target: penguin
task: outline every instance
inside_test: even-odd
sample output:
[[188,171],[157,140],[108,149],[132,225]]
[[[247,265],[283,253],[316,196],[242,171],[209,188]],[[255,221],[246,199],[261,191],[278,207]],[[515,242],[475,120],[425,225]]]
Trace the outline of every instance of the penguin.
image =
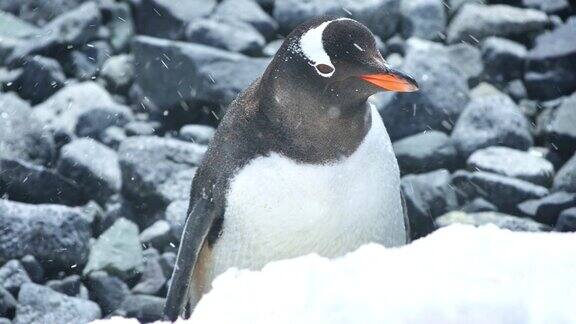
[[419,89],[416,81],[411,77],[389,66],[378,51],[373,34],[362,24],[350,18],[320,17],[301,24],[289,34],[261,77],[256,80],[231,103],[219,125],[193,181],[189,209],[164,310],[165,319],[173,321],[189,313],[203,294],[209,291],[213,279],[231,267],[258,270],[269,262],[314,253],[330,258],[341,256],[365,244],[375,242],[390,248],[408,243],[407,224],[401,195],[399,170],[389,137],[378,111],[367,101],[368,97],[380,91],[410,92]]

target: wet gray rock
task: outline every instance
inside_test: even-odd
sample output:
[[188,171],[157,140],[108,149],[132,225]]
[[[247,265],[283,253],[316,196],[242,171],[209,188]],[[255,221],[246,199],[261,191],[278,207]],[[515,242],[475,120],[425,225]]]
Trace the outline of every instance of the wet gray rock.
[[558,220],[556,224],[555,230],[562,232],[576,232],[576,207],[572,208],[567,209],[560,213]]
[[452,184],[456,189],[457,193],[465,200],[470,201],[476,198],[483,198],[498,207],[499,211],[512,213],[516,211],[516,206],[521,202],[531,199],[537,199],[548,195],[549,191],[544,187],[533,184],[529,182],[483,171],[471,172],[460,170],[455,172],[452,178]]
[[75,133],[78,137],[91,137],[102,142],[105,137],[105,133],[108,128],[116,126],[118,127],[122,127],[134,120],[134,115],[129,107],[116,104],[103,106],[94,106],[78,114],[76,122]]
[[275,20],[271,17],[253,0],[224,0],[218,5],[214,11],[213,16],[218,17],[222,17],[247,23],[254,27],[257,30],[265,37],[269,39],[273,37],[278,29],[278,25]]
[[286,34],[303,22],[317,16],[325,15],[329,15],[352,18],[366,25],[375,35],[379,36],[383,39],[387,39],[395,33],[400,19],[399,6],[400,8],[400,0],[372,0],[359,2],[354,0],[339,0],[335,1],[313,0],[309,1],[289,0],[284,0],[275,2],[273,15],[280,26],[281,31]]
[[143,295],[132,295],[127,297],[115,313],[126,317],[135,318],[142,322],[151,322],[159,320],[162,318],[163,310],[165,299],[159,297]]
[[121,55],[113,56],[107,59],[104,63],[100,72],[99,76],[104,80],[106,89],[113,92],[120,93],[126,93],[132,84],[135,77],[134,60],[133,55],[122,54]]
[[530,96],[538,99],[550,99],[569,94],[576,90],[576,18],[572,17],[566,21],[566,23],[552,31],[544,33],[536,38],[535,45],[527,54],[527,62],[525,80],[526,85]]
[[485,68],[484,73],[485,77],[492,82],[503,84],[506,80],[507,81],[517,78],[522,78],[527,52],[526,46],[507,39],[495,37],[488,37],[482,42],[481,49]]
[[18,258],[31,255],[41,262],[44,268],[48,270],[56,269],[60,270],[82,265],[86,262],[89,251],[89,240],[91,236],[90,226],[83,214],[83,210],[79,208],[73,208],[57,205],[32,205],[15,202],[0,200],[0,261]]
[[426,172],[442,168],[451,170],[455,170],[459,165],[459,160],[458,153],[450,137],[443,133],[438,131],[431,131],[407,137],[393,143],[393,148],[401,170],[403,174]]
[[46,99],[65,85],[66,78],[59,63],[54,59],[38,56],[33,56],[24,63],[21,68],[21,72],[8,89],[16,91],[23,99],[27,99],[33,104],[38,104]]
[[[0,316],[12,317],[16,307],[17,303],[17,302],[13,296],[6,290],[4,288],[0,287]],[[0,319],[0,323],[2,323],[1,318]],[[8,324],[10,324],[10,321],[8,321]]]
[[172,274],[176,261],[176,253],[174,252],[166,252],[161,255],[161,257],[159,261],[162,268],[166,277],[169,278],[173,275]]
[[185,37],[188,41],[215,47],[234,52],[238,52],[250,55],[256,55],[260,53],[265,44],[265,39],[256,29],[246,22],[224,18],[211,18],[209,19],[199,19],[190,23],[186,29]]
[[86,287],[83,286],[80,275],[72,275],[59,280],[51,280],[46,283],[46,286],[56,291],[69,296],[74,297],[78,297],[87,299],[87,294]]
[[87,198],[76,183],[52,170],[26,162],[22,160],[4,159],[0,159],[0,187],[12,200],[30,203],[46,203],[61,204],[71,206],[75,206],[80,205],[86,202]]
[[461,155],[467,158],[476,150],[491,146],[505,146],[522,150],[527,150],[533,143],[529,128],[529,123],[517,106],[510,98],[502,94],[481,97],[471,100],[458,120],[451,135],[454,142]]
[[25,269],[31,280],[36,283],[41,283],[44,279],[44,270],[42,266],[38,260],[32,255],[25,255],[20,261],[22,265]]
[[497,212],[466,213],[459,211],[454,211],[438,217],[435,221],[435,225],[438,227],[443,227],[455,224],[461,224],[477,226],[481,226],[491,224],[498,226],[499,228],[506,229],[513,231],[541,232],[551,230],[548,226],[541,224],[530,219],[513,216]]
[[18,299],[18,304],[14,321],[15,324],[33,324],[56,323],[76,323],[81,324],[88,323],[101,317],[101,312],[97,304],[91,301],[79,298],[70,297],[55,291],[49,288],[32,283],[27,283],[22,286]]
[[109,275],[104,271],[96,271],[91,273],[87,277],[86,282],[90,295],[90,299],[96,302],[100,307],[105,316],[115,311],[130,294],[130,291],[128,287],[120,278]]
[[464,73],[450,62],[448,56],[435,54],[443,54],[442,50],[437,51],[435,46],[430,42],[420,46],[410,46],[401,69],[414,77],[418,81],[420,88],[418,92],[398,94],[386,94],[391,98],[382,105],[377,107],[380,112],[392,140],[398,139],[432,129],[437,130],[449,130],[469,101],[467,79]]
[[515,38],[524,37],[528,34],[536,34],[544,30],[549,24],[547,15],[539,11],[531,9],[522,9],[513,7],[506,5],[494,5],[486,6],[473,3],[469,3],[464,5],[455,16],[448,27],[447,36],[448,43],[456,43],[461,41],[465,41],[474,44],[490,36],[497,36],[507,38]]
[[[168,182],[173,181],[174,177],[179,177],[180,171],[188,172],[198,166],[206,150],[204,146],[172,139],[149,136],[129,138],[122,143],[119,149],[120,162],[123,176],[123,191],[127,196],[139,201],[146,201],[152,205],[165,206],[171,201],[182,195],[179,189],[176,193],[172,185],[162,186]],[[188,195],[190,182],[193,174],[185,179],[188,184]]]
[[401,2],[400,11],[402,19],[401,24],[401,30],[402,34],[405,38],[414,37],[431,40],[441,39],[444,34],[447,22],[446,11],[442,1],[440,0],[405,0]]
[[534,154],[505,147],[495,146],[479,150],[475,152],[468,158],[467,163],[468,169],[476,171],[486,171],[531,182],[538,185],[546,187],[550,187],[552,183],[554,174],[554,168],[552,164],[544,158],[538,156]]
[[142,276],[137,284],[132,288],[132,292],[136,294],[155,295],[159,293],[166,283],[167,279],[159,262],[160,258],[159,252],[151,247],[143,252],[144,262],[144,267]]
[[47,100],[34,108],[33,115],[52,129],[61,130],[69,134],[73,134],[76,127],[79,116],[85,112],[96,107],[109,106],[116,105],[109,93],[95,82],[88,81],[80,83],[68,85],[56,93]]
[[138,227],[130,221],[124,218],[119,218],[113,225],[102,234],[98,238],[91,249],[89,259],[82,273],[86,275],[94,271],[104,270],[123,279],[129,279],[142,272],[143,266],[142,248],[138,237],[139,233]]
[[446,170],[439,170],[431,172],[417,175],[410,175],[404,176],[401,180],[401,189],[406,202],[408,217],[410,221],[411,237],[416,238],[422,237],[433,231],[434,227],[433,223],[434,218],[456,208],[458,204],[456,194],[450,185],[450,173]]
[[555,192],[547,196],[540,199],[529,200],[521,203],[518,206],[519,211],[524,215],[533,219],[539,222],[553,226],[556,224],[560,213],[564,210],[572,207],[576,207],[576,194],[564,192],[560,191],[561,192]]
[[186,125],[181,128],[179,132],[179,138],[185,141],[196,143],[202,145],[208,145],[213,137],[215,133],[215,128],[209,126],[203,125],[198,125],[192,124],[190,125]]
[[35,118],[31,116],[32,111],[29,105],[14,94],[10,93],[6,94],[0,94],[0,158],[5,159],[22,159],[39,164],[47,165],[53,160],[55,153],[54,140],[48,131],[44,130],[41,123]]
[[31,281],[29,277],[21,263],[17,260],[10,260],[0,268],[0,287],[6,290],[15,296],[18,295],[19,290],[22,285]]
[[[232,53],[203,45],[171,41],[142,36],[138,36],[133,43],[133,48],[136,66],[142,67],[136,77],[136,81],[144,93],[154,104],[165,109],[177,107],[179,103],[194,100],[201,100],[224,105],[229,103],[254,80],[261,75],[268,63],[268,59],[258,58],[250,58],[236,53]],[[164,56],[170,57],[169,61]]]
[[576,193],[576,153],[571,159],[567,161],[557,173],[554,179],[553,188],[555,190],[561,190]]
[[163,250],[173,239],[170,223],[164,220],[159,220],[141,232],[140,236],[140,240],[143,245],[153,247],[157,249]]
[[551,110],[550,120],[544,124],[543,134],[546,138],[548,142],[553,144],[553,146],[566,155],[570,154],[576,150],[576,93],[563,100],[562,104],[557,109]]
[[82,138],[65,145],[61,150],[61,156],[58,165],[58,169],[59,173],[75,181],[87,195],[103,204],[112,195],[119,192],[122,186],[122,179],[117,152],[99,143],[92,139]]
[[209,15],[214,9],[217,3],[217,0],[144,0],[136,2],[135,15],[136,26],[138,33],[162,38],[175,39],[180,39],[183,35],[186,24],[199,18]]

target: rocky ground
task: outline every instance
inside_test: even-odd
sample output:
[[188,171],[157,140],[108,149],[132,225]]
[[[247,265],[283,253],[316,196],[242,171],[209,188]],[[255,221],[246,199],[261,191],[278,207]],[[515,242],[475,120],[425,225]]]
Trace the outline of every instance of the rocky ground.
[[513,230],[538,231],[576,231],[576,3],[571,0],[446,0],[301,1],[293,0],[98,0],[1,0],[0,5],[0,225],[0,323],[82,323],[115,314],[151,321],[159,318],[187,206],[189,184],[227,104],[263,71],[285,35],[297,24],[315,15],[332,14],[351,17],[365,23],[380,39],[380,49],[389,62],[416,76],[422,91],[409,94],[380,94],[373,98],[393,140],[403,176],[402,184],[415,239],[449,223],[493,224]]

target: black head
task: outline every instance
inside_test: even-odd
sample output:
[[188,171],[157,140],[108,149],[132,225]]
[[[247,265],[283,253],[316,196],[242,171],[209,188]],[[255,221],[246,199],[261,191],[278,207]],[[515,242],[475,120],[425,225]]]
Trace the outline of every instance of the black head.
[[374,37],[368,28],[356,21],[348,18],[320,17],[303,24],[290,33],[263,76],[261,85],[266,87],[265,91],[275,94],[274,101],[281,106],[296,106],[304,100],[307,107],[316,106],[320,108],[337,107],[341,109],[352,108],[365,103],[368,97],[379,91],[398,91],[403,92],[414,91],[418,89],[416,82],[410,77],[389,67],[378,51]]

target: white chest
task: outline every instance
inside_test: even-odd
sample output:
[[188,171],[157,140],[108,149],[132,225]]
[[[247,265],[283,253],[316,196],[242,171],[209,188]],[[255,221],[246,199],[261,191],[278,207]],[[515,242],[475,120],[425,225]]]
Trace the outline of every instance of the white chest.
[[232,179],[228,193],[223,233],[213,248],[213,276],[231,267],[258,269],[270,261],[298,256],[314,252],[329,257],[340,256],[370,242],[376,242],[388,246],[396,246],[404,244],[406,240],[400,193],[399,171],[386,130],[376,110],[372,109],[372,127],[357,150],[351,156],[329,164],[321,165],[303,164],[278,154],[273,154],[253,160]]

